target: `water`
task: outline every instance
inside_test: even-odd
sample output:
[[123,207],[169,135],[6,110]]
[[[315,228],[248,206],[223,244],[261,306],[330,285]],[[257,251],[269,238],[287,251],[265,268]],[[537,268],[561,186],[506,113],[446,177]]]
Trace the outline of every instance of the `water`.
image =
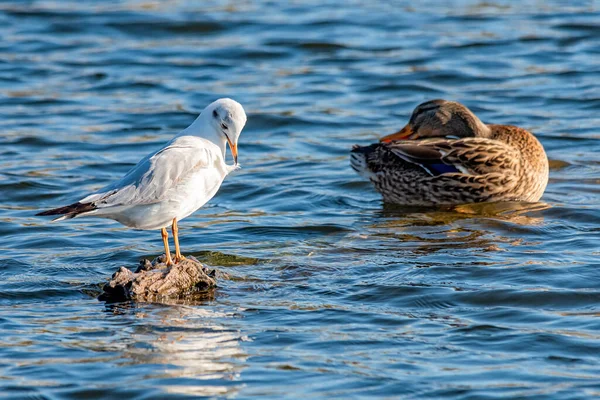
[[[0,393],[9,398],[182,398],[190,396],[287,398],[360,397],[586,399],[600,395],[599,175],[600,78],[600,13],[597,2],[536,1],[523,4],[508,1],[402,2],[395,4],[367,2],[159,2],[130,0],[117,2],[3,1],[0,5],[0,235]],[[157,256],[163,250],[159,232],[132,231],[110,221],[82,219],[54,225],[34,215],[35,211],[71,202],[121,176],[145,154],[157,148],[190,123],[205,105],[221,96],[231,96],[245,105],[249,119],[240,141],[241,171],[230,177],[210,204],[180,224],[183,251],[231,275],[205,303],[107,305],[96,300],[100,285],[121,265],[134,266],[140,258]],[[348,167],[348,151],[354,143],[366,144],[403,126],[415,105],[432,97],[463,101],[486,122],[517,124],[536,132],[551,158],[550,184],[541,204],[462,207],[455,211],[413,210],[384,206],[373,189]]]

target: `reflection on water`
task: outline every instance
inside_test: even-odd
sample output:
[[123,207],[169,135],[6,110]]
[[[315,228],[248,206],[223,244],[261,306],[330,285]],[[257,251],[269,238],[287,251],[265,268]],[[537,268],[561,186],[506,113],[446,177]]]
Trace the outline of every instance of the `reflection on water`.
[[507,202],[503,203],[483,203],[454,206],[447,209],[435,208],[416,208],[412,209],[395,205],[385,204],[379,218],[384,219],[383,227],[396,228],[422,226],[420,227],[452,225],[457,222],[462,223],[471,221],[503,221],[525,226],[535,226],[543,223],[542,211],[550,208],[550,205],[543,203],[524,203]]
[[[542,211],[551,207],[544,203],[523,203],[505,202],[503,203],[485,203],[455,206],[447,209],[415,208],[410,209],[393,205],[385,205],[375,224],[368,226],[376,239],[395,239],[399,241],[396,249],[404,251],[411,251],[417,254],[429,254],[439,251],[470,249],[481,251],[503,251],[502,245],[517,246],[524,244],[523,239],[508,235],[517,225],[523,233],[543,224]],[[507,235],[500,234],[504,229]]]
[[[193,398],[197,397],[326,398],[593,398],[599,395],[598,245],[600,237],[598,110],[598,6],[593,2],[426,1],[421,3],[349,2],[151,2],[124,0],[116,2],[3,1],[0,6],[0,233],[0,391],[7,398]],[[96,300],[101,285],[120,265],[132,266],[163,251],[158,232],[132,231],[110,221],[81,219],[54,225],[33,216],[38,209],[70,202],[120,177],[144,155],[156,149],[189,124],[206,104],[224,95],[242,102],[250,118],[239,143],[241,170],[229,177],[210,205],[180,223],[181,246],[187,253],[229,275],[209,297],[179,300],[166,304],[106,304]],[[411,209],[383,205],[378,194],[347,165],[352,144],[367,144],[403,125],[416,105],[433,97],[462,101],[486,122],[526,127],[539,137],[550,157],[550,182],[541,204],[502,203],[461,206],[448,209]]]
[[[21,378],[9,386],[16,394],[28,387],[67,388],[73,379],[82,379],[88,389],[108,395],[116,384],[126,386],[130,393],[143,393],[149,389],[159,387],[166,393],[175,393],[208,396],[236,394],[240,385],[239,378],[247,357],[240,342],[248,339],[239,331],[223,325],[218,321],[236,318],[232,312],[219,312],[196,306],[158,306],[140,307],[129,304],[107,305],[104,317],[95,306],[95,313],[86,313],[87,305],[80,302],[62,306],[71,309],[72,315],[67,317],[62,310],[57,312],[54,306],[36,307],[45,311],[44,316],[21,307],[13,307],[13,318],[3,318],[0,348],[11,351],[10,362],[2,367],[9,375]],[[72,386],[66,393],[79,396],[86,392]],[[138,371],[138,377],[118,372],[123,370]]]
[[145,375],[146,386],[159,386],[167,393],[174,393],[201,396],[212,396],[233,395],[238,392],[240,374],[247,358],[239,343],[244,339],[239,331],[231,330],[215,322],[217,318],[233,318],[233,314],[229,315],[199,307],[180,306],[178,307],[160,307],[149,315],[144,311],[133,311],[132,317],[146,322],[136,324],[130,335],[130,342],[122,352],[132,365],[156,365],[160,367]]

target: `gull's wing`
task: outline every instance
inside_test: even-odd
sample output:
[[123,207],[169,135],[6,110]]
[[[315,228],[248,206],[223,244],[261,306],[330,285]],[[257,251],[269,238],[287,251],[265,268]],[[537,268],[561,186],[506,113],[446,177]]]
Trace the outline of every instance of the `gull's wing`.
[[144,158],[120,180],[80,200],[79,204],[92,204],[96,209],[117,206],[126,206],[148,204],[159,202],[165,199],[170,190],[193,174],[203,169],[214,168],[222,171],[226,175],[229,171],[227,166],[218,147],[208,140],[192,136],[183,136],[175,139],[159,151]]

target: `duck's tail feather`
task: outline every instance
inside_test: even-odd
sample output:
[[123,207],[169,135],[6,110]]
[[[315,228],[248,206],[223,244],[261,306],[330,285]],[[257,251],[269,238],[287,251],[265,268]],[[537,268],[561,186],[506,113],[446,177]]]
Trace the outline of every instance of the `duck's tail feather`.
[[356,145],[352,148],[350,156],[350,164],[351,168],[355,170],[358,174],[368,179],[369,179],[373,176],[373,172],[369,164],[369,160],[372,154],[377,148],[379,144],[373,144],[375,145],[363,146],[365,147]]

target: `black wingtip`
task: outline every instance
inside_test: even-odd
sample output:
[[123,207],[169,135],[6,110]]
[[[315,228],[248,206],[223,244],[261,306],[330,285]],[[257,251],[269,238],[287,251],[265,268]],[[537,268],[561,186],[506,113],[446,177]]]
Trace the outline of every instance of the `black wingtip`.
[[37,213],[35,216],[50,216],[54,215],[75,214],[73,215],[79,214],[97,209],[93,203],[81,203],[77,202],[70,205],[65,206]]

